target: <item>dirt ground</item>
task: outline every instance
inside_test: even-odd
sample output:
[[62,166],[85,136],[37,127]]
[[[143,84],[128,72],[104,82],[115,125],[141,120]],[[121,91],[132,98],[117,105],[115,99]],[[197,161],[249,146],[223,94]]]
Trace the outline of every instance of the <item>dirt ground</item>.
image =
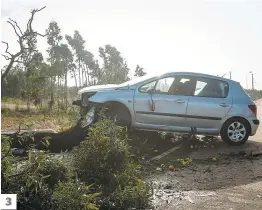
[[[189,166],[175,168],[173,171],[167,169],[163,171],[151,171],[148,179],[157,185],[154,195],[154,205],[156,209],[177,210],[187,210],[206,209],[211,210],[215,209],[224,210],[262,210],[262,156],[251,157],[251,154],[256,154],[262,152],[262,125],[260,125],[257,134],[249,139],[245,145],[236,147],[228,146],[218,139],[213,142],[211,147],[204,147],[195,149],[176,151],[161,160],[157,165],[164,164],[169,165],[171,160],[178,158],[183,158],[187,157],[192,158],[192,162]],[[257,101],[258,107],[258,118],[262,120],[262,100]]]

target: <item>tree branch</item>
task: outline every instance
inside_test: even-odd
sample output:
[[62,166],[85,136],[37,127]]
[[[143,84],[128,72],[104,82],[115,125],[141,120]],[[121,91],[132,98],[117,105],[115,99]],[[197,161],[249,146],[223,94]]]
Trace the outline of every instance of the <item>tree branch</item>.
[[15,26],[12,22],[8,20],[7,22],[12,26],[16,34],[20,39],[21,37],[18,33]]
[[2,41],[2,43],[6,44],[6,48],[5,52],[11,56],[13,56],[9,51],[8,53],[9,45],[7,42]]
[[[26,31],[23,33],[21,29],[18,25],[17,22],[9,18],[9,19],[7,22],[13,27],[14,31],[18,38],[17,42],[19,43],[20,47],[20,51],[15,54],[10,54],[12,53],[8,52],[9,47],[8,43],[2,41],[2,43],[6,44],[7,47],[5,52],[10,55],[10,57],[6,55],[1,55],[7,60],[9,60],[9,63],[1,77],[1,79],[2,83],[4,79],[7,75],[11,69],[14,63],[19,62],[21,62],[16,58],[20,58],[18,57],[26,51],[24,50],[29,50],[32,46],[30,45],[32,44],[34,47],[34,42],[30,40],[32,40],[38,36],[39,36],[43,37],[47,35],[43,35],[35,31],[34,32],[32,28],[32,24],[34,17],[34,15],[38,12],[42,11],[42,10],[47,7],[45,6],[39,9],[33,9],[31,12],[31,16],[29,20],[28,19],[27,27]],[[32,43],[27,43],[28,47],[24,46],[24,42],[30,42]],[[19,34],[18,32],[19,29]]]
[[[38,33],[33,31],[32,28],[32,22],[34,18],[35,13],[39,12],[47,7],[45,6],[40,9],[33,9],[31,12],[31,17],[28,22],[27,27],[28,32],[31,33],[37,33],[37,35],[41,35],[39,34]],[[42,35],[40,36],[44,36],[46,35]]]
[[13,24],[14,22],[16,26],[19,30],[19,31],[23,37],[23,33],[21,29],[18,25],[16,21],[15,21],[10,18],[8,19],[13,22]]
[[44,37],[48,35],[46,34],[41,34],[37,32],[32,32],[33,34],[38,35],[42,37]]
[[12,58],[7,56],[8,55],[1,54],[6,60],[10,60]]

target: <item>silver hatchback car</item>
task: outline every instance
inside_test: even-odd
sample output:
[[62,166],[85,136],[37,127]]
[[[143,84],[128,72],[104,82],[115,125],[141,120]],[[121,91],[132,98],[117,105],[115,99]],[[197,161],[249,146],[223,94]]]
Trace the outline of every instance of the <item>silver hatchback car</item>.
[[257,117],[257,107],[238,82],[224,78],[205,74],[184,72],[172,72],[152,77],[146,76],[140,77],[118,85],[102,85],[87,87],[79,90],[79,100],[72,103],[81,106],[81,111],[84,121],[85,126],[89,126],[95,119],[96,109],[97,105],[105,105],[108,109],[107,115],[115,118],[116,122],[122,125],[137,129],[156,131],[191,133],[207,135],[221,135],[221,138],[226,142],[233,145],[240,145],[245,143],[249,136],[255,135],[260,122]]

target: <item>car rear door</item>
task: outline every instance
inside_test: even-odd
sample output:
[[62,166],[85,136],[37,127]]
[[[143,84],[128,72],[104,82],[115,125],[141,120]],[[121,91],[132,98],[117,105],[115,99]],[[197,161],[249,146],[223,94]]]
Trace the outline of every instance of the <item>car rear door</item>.
[[186,115],[188,116],[186,120],[188,125],[192,127],[196,127],[198,131],[204,131],[209,130],[209,132],[219,133],[220,128],[221,124],[221,120],[226,116],[230,109],[232,105],[232,97],[230,93],[230,88],[228,83],[224,81],[217,79],[213,79],[202,77],[192,77],[195,79],[196,83],[194,94],[191,96],[189,98],[188,106]]
[[185,92],[190,90],[186,86],[190,80],[190,77],[172,76],[167,77],[161,78],[154,84],[154,91],[151,91],[151,93],[145,92],[143,91],[147,89],[143,86],[138,89],[135,94],[135,100],[134,107],[135,111],[136,121],[142,123],[159,125],[176,126],[185,126],[185,116],[187,108],[189,98],[189,94]]

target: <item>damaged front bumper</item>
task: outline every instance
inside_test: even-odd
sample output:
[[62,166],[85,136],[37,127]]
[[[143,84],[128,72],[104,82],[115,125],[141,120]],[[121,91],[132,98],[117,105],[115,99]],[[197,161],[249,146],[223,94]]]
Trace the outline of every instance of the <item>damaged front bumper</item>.
[[96,112],[95,106],[92,106],[83,117],[80,123],[82,128],[90,126],[95,120],[95,116]]

